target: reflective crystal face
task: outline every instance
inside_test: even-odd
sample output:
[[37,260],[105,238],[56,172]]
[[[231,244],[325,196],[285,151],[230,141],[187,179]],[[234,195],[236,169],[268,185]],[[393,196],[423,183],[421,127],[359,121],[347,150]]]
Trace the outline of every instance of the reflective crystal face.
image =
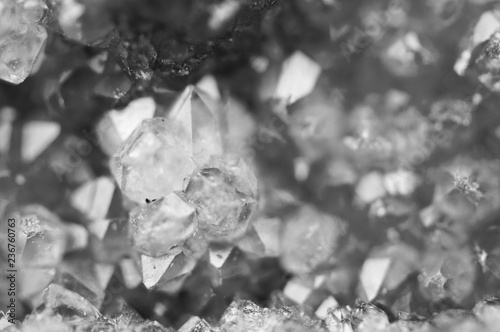
[[[254,180],[251,177],[243,178],[243,173],[238,172],[238,166],[232,169],[222,164],[217,167],[206,167],[196,171],[192,176],[185,191],[186,196],[196,207],[199,220],[199,225],[200,229],[207,237],[216,239],[233,238],[240,236],[245,230],[252,212],[255,206],[255,191],[252,190],[252,184]],[[242,168],[245,164],[239,164]]]
[[155,257],[165,254],[181,244],[195,232],[196,228],[195,209],[188,204],[175,194],[171,194],[143,207],[138,208],[131,213],[131,234],[137,247],[146,254]]
[[191,156],[192,147],[183,142],[173,129],[169,126],[165,118],[155,118],[144,121],[127,140],[121,150],[114,157],[112,163],[112,170],[122,191],[131,199],[137,202],[144,202],[147,198],[154,199],[169,195],[175,190],[181,190],[184,179],[194,170],[194,162]]
[[38,0],[16,0],[12,1],[4,1],[0,5],[0,79],[16,84],[23,82],[30,73],[34,63],[47,37],[47,33],[44,27],[37,24],[43,14],[44,6],[43,2]]
[[309,273],[323,264],[335,258],[335,254],[342,236],[345,234],[345,226],[343,221],[336,219],[309,206],[303,206],[299,210],[292,213],[286,224],[281,240],[282,262],[285,268],[290,271],[299,274]]

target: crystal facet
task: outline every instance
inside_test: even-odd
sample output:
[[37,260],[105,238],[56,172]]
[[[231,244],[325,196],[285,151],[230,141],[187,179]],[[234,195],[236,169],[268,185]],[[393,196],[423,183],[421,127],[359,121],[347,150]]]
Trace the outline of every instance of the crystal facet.
[[184,201],[177,194],[173,193],[144,206],[139,207],[131,213],[131,226],[130,230],[136,246],[146,254],[153,257],[157,257],[173,251],[179,251],[178,247],[195,232],[197,225],[195,217],[195,209]]
[[[119,186],[126,195],[133,200],[141,203],[148,199],[153,199],[166,196],[176,190],[182,190],[184,179],[188,177],[194,169],[195,164],[191,154],[193,148],[179,137],[179,133],[163,118],[154,118],[149,120],[144,120],[127,140],[122,148],[114,157],[112,161],[112,169]],[[184,131],[183,136],[188,135]]]

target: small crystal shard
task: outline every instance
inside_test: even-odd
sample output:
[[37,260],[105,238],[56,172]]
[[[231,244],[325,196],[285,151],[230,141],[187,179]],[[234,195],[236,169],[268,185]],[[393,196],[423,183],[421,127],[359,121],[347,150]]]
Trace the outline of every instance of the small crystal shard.
[[83,318],[92,319],[96,319],[101,316],[100,312],[88,301],[83,297],[57,284],[52,284],[45,289],[39,301],[35,307],[35,311],[40,312],[51,312],[55,314],[59,314],[65,317],[77,316]]
[[75,190],[70,199],[73,206],[88,216],[91,220],[100,219],[104,219],[108,213],[115,188],[114,182],[110,179],[106,177],[101,177],[95,180],[84,184]]
[[36,158],[56,139],[60,132],[60,125],[54,122],[38,121],[27,122],[23,128],[22,143],[22,148],[21,152],[23,160],[26,162],[31,162]]
[[[147,199],[161,198],[170,194],[174,191],[182,189],[184,180],[191,174],[195,167],[192,157],[192,146],[186,144],[164,118],[155,118],[148,120],[144,120],[127,140],[122,148],[114,157],[112,161],[112,171],[121,189],[128,197],[137,202],[142,203]],[[183,132],[183,136],[188,134]]]
[[275,93],[275,98],[283,100],[288,104],[292,104],[311,93],[314,88],[322,70],[321,66],[300,51],[297,51],[284,62]]
[[192,148],[193,157],[199,165],[205,164],[211,157],[222,153],[222,144],[219,127],[219,120],[211,108],[212,108],[210,97],[203,92],[193,86],[189,86],[184,91],[179,98],[170,111],[168,118],[173,127],[182,128],[179,132],[187,134],[183,138]]
[[42,17],[45,6],[43,1],[35,0],[14,0],[12,1],[1,1],[0,7],[0,79],[16,84],[23,82],[29,75],[42,48],[47,37],[47,30],[37,23]]
[[156,258],[151,257],[146,255],[141,256],[142,269],[143,273],[143,282],[145,286],[149,289],[156,285],[172,262],[176,255],[172,254],[173,255],[164,255],[160,257]]
[[281,249],[282,253],[281,260],[285,268],[290,271],[295,273],[302,274],[309,273],[323,264],[334,261],[336,251],[345,232],[345,222],[332,216],[323,213],[310,206],[305,205],[291,215],[286,222],[284,231],[281,240]]
[[240,237],[246,229],[251,215],[256,203],[256,178],[243,161],[244,160],[214,160],[202,168],[194,172],[185,190],[186,197],[196,207],[200,229],[207,238],[223,239]]
[[367,297],[368,301],[372,301],[376,296],[385,278],[386,274],[389,269],[391,262],[391,258],[368,258],[364,263],[362,269],[360,273],[360,281],[363,287]]
[[184,201],[177,194],[173,193],[137,209],[131,212],[131,223],[130,232],[135,244],[142,252],[153,257],[158,257],[171,251],[174,250],[191,236],[196,230],[197,225],[195,217],[195,209]]
[[127,140],[137,127],[145,120],[153,118],[156,107],[155,101],[150,97],[144,97],[132,101],[122,110],[112,110],[105,114],[101,121],[97,124],[96,129],[95,136],[97,136],[98,142],[105,152],[110,155],[115,154],[123,143]]

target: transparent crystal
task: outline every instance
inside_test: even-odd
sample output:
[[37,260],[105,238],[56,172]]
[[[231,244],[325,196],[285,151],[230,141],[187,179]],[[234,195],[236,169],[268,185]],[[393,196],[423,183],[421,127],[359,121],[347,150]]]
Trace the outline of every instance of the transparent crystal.
[[[114,219],[110,220],[104,220],[98,221],[91,225],[91,230],[96,237],[91,237],[91,249],[94,255],[95,260],[102,263],[116,263],[121,261],[125,257],[129,255],[131,250],[132,244],[128,236],[129,224],[127,219]],[[97,226],[94,224],[100,224]]]
[[94,306],[82,296],[56,284],[52,284],[45,289],[40,299],[35,307],[35,312],[47,312],[55,314],[59,314],[67,318],[71,318],[72,316],[76,316],[87,319],[98,319],[101,315],[97,308]]
[[385,331],[389,324],[389,320],[386,313],[379,308],[372,304],[368,303],[361,302],[353,311],[352,316],[352,324],[355,331],[364,332],[370,332]]
[[210,327],[210,326],[205,320],[195,316],[193,316],[181,326],[178,332],[209,332],[214,330]]
[[0,6],[0,79],[16,84],[23,82],[29,75],[47,37],[47,33],[45,28],[37,23],[42,17],[45,6],[43,1],[35,0],[14,0],[12,1],[3,1]]
[[281,249],[282,253],[281,260],[284,267],[290,271],[299,274],[305,274],[311,272],[323,264],[335,261],[335,253],[346,230],[345,222],[335,217],[323,213],[311,206],[305,205],[298,209],[295,213],[290,214],[287,219],[281,240]]
[[87,0],[83,1],[69,0],[61,0],[58,12],[58,20],[63,33],[68,38],[87,44],[91,44],[97,41],[111,31],[114,27],[107,11],[103,8],[100,1]]
[[320,65],[300,51],[297,51],[284,61],[275,92],[275,98],[283,100],[288,104],[292,104],[311,93],[314,88],[322,70]]
[[58,136],[60,132],[60,126],[58,123],[45,121],[32,121],[27,123],[23,126],[22,133],[22,139],[21,156],[25,162],[31,162],[37,158]]
[[255,176],[241,159],[214,159],[204,167],[194,172],[185,190],[186,197],[196,208],[200,230],[206,237],[216,239],[229,239],[241,236],[246,229],[256,203],[257,183]]
[[153,258],[145,255],[141,255],[141,260],[143,281],[146,287],[161,291],[170,294],[174,294],[180,290],[186,279],[192,272],[196,264],[196,259],[192,257],[188,257],[182,253],[178,254],[166,255],[157,258]]
[[70,200],[73,206],[80,211],[88,216],[91,220],[104,219],[107,215],[115,189],[115,184],[109,177],[101,177],[92,181],[87,182],[75,190],[71,195]]
[[123,110],[112,110],[106,113],[97,125],[93,136],[97,136],[97,140],[104,151],[109,155],[113,155],[119,150],[121,146],[130,136],[139,125],[145,120],[153,118],[156,107],[155,101],[150,97],[146,97],[131,101]]
[[106,288],[114,272],[114,268],[113,264],[97,263],[94,261],[84,253],[78,253],[65,259],[63,263],[60,267],[57,279],[57,283],[62,285],[68,289],[82,296],[96,307],[100,307],[104,299]]
[[130,219],[131,223],[130,232],[135,244],[142,252],[153,257],[157,257],[173,251],[179,251],[178,247],[196,231],[197,224],[195,216],[195,209],[176,194],[172,193],[149,204],[139,207],[132,211]]
[[219,126],[219,121],[218,114],[213,110],[215,107],[215,102],[208,93],[192,86],[188,86],[183,92],[170,111],[168,118],[173,127],[180,128],[179,132],[186,134],[182,138],[188,146],[192,146],[192,154],[198,165],[202,165],[209,161],[211,157],[222,153],[222,144]]
[[176,190],[182,190],[184,179],[188,177],[196,167],[192,156],[192,146],[180,137],[186,137],[187,133],[181,130],[176,130],[163,118],[154,118],[148,120],[144,120],[126,141],[123,147],[112,159],[112,171],[121,189],[128,197],[137,202],[143,203],[147,199],[152,199],[164,197]]

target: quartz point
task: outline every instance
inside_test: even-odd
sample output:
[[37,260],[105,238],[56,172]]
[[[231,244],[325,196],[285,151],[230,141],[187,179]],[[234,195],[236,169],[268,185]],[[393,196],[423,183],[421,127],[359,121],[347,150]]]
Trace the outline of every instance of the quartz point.
[[70,199],[73,206],[88,216],[91,220],[100,219],[104,219],[108,213],[108,212],[115,189],[114,181],[107,177],[101,177],[85,183],[74,191]]
[[345,222],[335,217],[325,214],[310,206],[304,205],[295,212],[290,215],[286,221],[283,233],[281,239],[281,261],[283,265],[288,271],[300,274],[306,274],[311,272],[323,264],[330,262],[335,258],[335,253],[346,230]]
[[194,172],[184,192],[187,198],[196,208],[200,230],[207,238],[220,240],[225,239],[233,239],[241,236],[246,229],[256,203],[257,188],[255,176],[242,159],[227,159],[214,159],[205,166]]
[[191,236],[196,231],[197,223],[195,216],[195,209],[176,194],[172,193],[149,204],[137,208],[131,212],[130,223],[130,232],[136,246],[139,250],[148,255],[154,257],[158,257],[168,253],[179,252],[179,246]]
[[184,179],[190,175],[196,166],[192,156],[192,145],[180,137],[186,137],[187,133],[172,127],[165,118],[154,118],[143,121],[127,140],[121,150],[112,158],[112,170],[120,188],[129,198],[139,203],[143,203],[147,199],[154,199],[166,196],[177,190],[182,190]]
[[109,156],[113,155],[118,151],[120,147],[140,124],[145,120],[153,118],[155,112],[156,106],[154,99],[150,97],[144,97],[132,101],[122,110],[112,110],[106,113],[97,125],[95,134],[100,145]]
[[213,112],[215,100],[209,95],[211,89],[207,92],[193,86],[188,86],[182,93],[170,111],[168,118],[173,127],[182,128],[179,132],[186,134],[183,138],[188,145],[192,146],[192,155],[198,165],[202,165],[209,161],[211,157],[222,153],[222,142],[220,133],[218,113]]
[[66,315],[89,319],[96,319],[102,316],[101,315],[97,308],[94,306],[82,296],[56,284],[52,284],[46,288],[42,294],[35,308],[35,312],[50,312],[54,314],[60,314],[64,317]]
[[209,332],[213,331],[213,330],[210,326],[204,319],[194,316],[193,316],[181,326],[178,332]]
[[24,81],[28,77],[41,50],[47,37],[47,32],[45,28],[37,23],[42,18],[45,7],[44,2],[39,0],[13,0],[0,2],[0,79],[7,81],[14,84],[18,84]]
[[60,132],[60,126],[58,123],[45,121],[31,121],[24,125],[22,132],[22,148],[21,153],[22,159],[26,162],[31,162],[37,158],[58,136]]
[[303,53],[299,51],[297,51],[284,61],[279,79],[277,85],[274,97],[287,103],[288,104],[292,104],[310,94],[313,90],[320,75],[322,70],[320,65]]

